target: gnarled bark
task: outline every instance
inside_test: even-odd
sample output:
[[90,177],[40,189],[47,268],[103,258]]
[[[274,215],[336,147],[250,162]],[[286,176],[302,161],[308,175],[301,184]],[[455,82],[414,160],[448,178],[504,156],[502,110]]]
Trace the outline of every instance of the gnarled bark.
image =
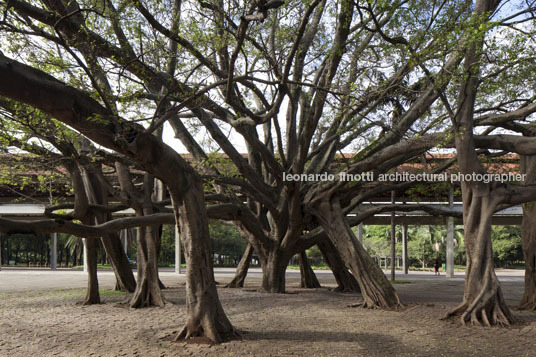
[[491,219],[498,201],[492,195],[491,190],[487,187],[488,195],[485,195],[486,187],[477,189],[463,182],[462,187],[464,207],[464,220],[465,232],[464,241],[467,259],[464,294],[463,302],[456,308],[448,313],[446,317],[459,316],[463,324],[470,323],[474,325],[497,325],[508,326],[514,321],[513,317],[504,300],[499,282],[495,273],[491,239]]
[[325,262],[330,268],[333,273],[338,285],[335,291],[342,292],[360,292],[359,285],[356,279],[348,270],[342,259],[333,245],[329,240],[323,240],[317,244]]
[[520,309],[524,309],[536,311],[536,203],[523,204],[522,238],[523,253],[525,262],[524,293],[520,303]]
[[263,272],[262,283],[262,290],[271,293],[285,293],[285,275],[287,266],[290,259],[287,252],[286,252],[279,248],[269,251],[267,256],[258,255],[261,261],[261,267]]
[[387,279],[382,271],[369,255],[354,235],[342,212],[339,200],[336,196],[330,199],[322,199],[316,202],[313,206],[309,207],[317,218],[333,244],[344,261],[349,267],[352,273],[358,282],[363,298],[363,307],[372,308],[396,309],[402,306],[396,291]]
[[[520,309],[536,310],[536,202],[523,204],[522,237],[522,245],[525,264],[524,293],[520,303]],[[536,156],[521,156],[521,171],[527,175],[523,183],[525,185],[530,184],[534,184],[536,180]]]
[[[247,238],[253,249],[258,255],[261,264],[262,274],[263,272],[261,289],[266,292],[271,293],[285,293],[285,275],[287,266],[290,259],[295,253],[292,246],[283,247],[281,241],[284,240],[280,237],[274,237],[283,231],[288,232],[277,225],[280,222],[272,222],[272,226],[267,230],[260,229],[251,231],[241,222],[236,226]],[[257,219],[252,216],[252,220]],[[273,230],[269,233],[266,231]]]
[[226,340],[238,335],[227,317],[219,300],[213,273],[213,262],[211,251],[206,211],[204,206],[203,187],[200,181],[190,182],[190,188],[181,195],[178,195],[170,189],[174,208],[184,249],[184,253],[187,264],[186,279],[187,283],[186,289],[187,320],[184,328],[176,335],[176,340],[185,339],[197,336],[203,336],[207,337],[216,343]]
[[138,263],[137,282],[136,289],[131,299],[130,304],[131,308],[137,308],[156,305],[157,306],[162,306],[165,304],[163,295],[159,283],[156,250],[155,234],[157,234],[158,227],[154,226],[138,228],[138,236],[137,240],[138,258],[137,265]]
[[[470,323],[476,325],[508,325],[513,322],[513,318],[504,300],[499,282],[494,271],[491,238],[491,219],[496,207],[507,198],[500,185],[475,181],[463,181],[461,186],[462,190],[464,229],[465,235],[464,239],[467,261],[464,294],[463,302],[455,309],[447,314],[447,317],[459,315],[463,324]],[[455,132],[455,142],[459,167],[462,174],[482,174],[486,172],[478,159],[473,135],[474,123],[474,110],[479,82],[479,64],[483,45],[484,33],[477,32],[469,43],[465,52],[464,67],[464,78],[460,86],[458,104],[453,121]],[[477,0],[475,5],[474,16],[484,22],[488,20],[486,13],[490,15],[499,3],[495,0]]]
[[301,279],[300,288],[320,288],[321,286],[309,262],[305,251],[302,251],[299,255],[299,263],[300,269]]
[[[157,241],[159,237],[159,226],[137,227],[137,283],[136,288],[130,302],[130,306],[134,308],[140,308],[153,305],[160,306],[164,306],[164,300],[160,285],[158,274],[158,252]],[[151,197],[154,186],[154,176],[148,173],[144,174],[143,184],[141,190],[135,187],[132,181],[128,168],[122,163],[116,162],[117,174],[121,188],[121,193],[127,203],[134,208],[137,216],[144,216],[153,214],[154,210]]]
[[235,276],[231,282],[225,285],[226,288],[243,288],[244,284],[250,264],[252,256],[254,251],[252,245],[248,243],[243,255],[237,267],[236,271]]
[[[0,54],[0,72],[4,80],[0,82],[0,94],[35,107],[78,130],[89,138],[100,144],[124,154],[131,158],[164,181],[170,189],[176,218],[183,230],[185,247],[188,263],[187,283],[188,321],[180,336],[205,335],[217,342],[229,335],[233,335],[234,331],[222,308],[217,295],[213,275],[207,220],[201,180],[189,164],[171,148],[144,131],[143,127],[130,123],[128,126],[113,113],[93,99],[88,94],[70,87],[39,70],[10,60]],[[101,116],[103,120],[89,120],[97,115]],[[2,84],[9,83],[9,88]],[[201,281],[196,279],[202,277]]]

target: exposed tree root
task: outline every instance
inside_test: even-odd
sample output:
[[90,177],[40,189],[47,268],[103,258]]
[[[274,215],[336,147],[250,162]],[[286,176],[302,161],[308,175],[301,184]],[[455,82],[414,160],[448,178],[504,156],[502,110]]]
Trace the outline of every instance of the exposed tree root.
[[459,316],[460,320],[463,325],[484,326],[497,326],[506,327],[511,325],[515,320],[505,303],[501,293],[500,288],[489,290],[484,286],[480,294],[471,302],[465,301],[446,315],[443,319]]
[[[347,305],[347,307],[356,308],[371,309],[384,309],[371,301],[368,302],[364,301],[362,301],[357,303]],[[394,309],[390,309],[393,311],[398,311],[404,308],[404,306],[400,304]]]
[[[142,308],[148,306],[164,306],[165,302],[161,291],[158,282],[151,284],[147,278],[141,277],[135,292],[132,297],[130,303],[130,308]],[[155,285],[157,286],[150,286]]]
[[378,309],[379,307],[375,304],[371,304],[364,301],[361,302],[347,305],[347,307],[356,308],[373,309]]
[[534,311],[536,311],[536,301],[528,301],[526,302],[522,302],[518,307],[519,310]]
[[206,337],[215,344],[236,339],[241,339],[240,333],[232,327],[230,323],[224,321],[222,322],[217,322],[207,316],[201,321],[197,321],[195,324],[192,320],[188,322],[175,337],[174,341],[186,340],[197,337]]
[[463,325],[484,326],[509,326],[514,322],[514,318],[505,302],[499,281],[495,273],[491,235],[492,217],[498,202],[491,186],[480,186],[473,183],[462,182],[462,189],[464,208],[464,222],[465,234],[464,239],[466,251],[466,267],[464,293],[464,300],[460,305],[448,313],[444,318],[458,317]]
[[532,264],[526,263],[525,276],[525,287],[524,294],[518,307],[519,310],[536,311],[536,276],[534,268]]

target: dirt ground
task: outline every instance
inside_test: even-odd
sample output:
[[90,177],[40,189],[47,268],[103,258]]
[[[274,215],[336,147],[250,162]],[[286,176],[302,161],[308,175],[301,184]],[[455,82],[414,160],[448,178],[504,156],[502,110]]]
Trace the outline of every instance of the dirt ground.
[[[309,290],[297,288],[296,279],[290,279],[288,293],[274,295],[257,292],[258,282],[248,282],[244,289],[218,289],[227,314],[236,328],[241,331],[243,339],[213,346],[171,341],[174,335],[185,321],[185,288],[182,280],[167,278],[165,294],[168,302],[164,308],[129,309],[125,303],[127,298],[125,294],[104,290],[102,294],[103,305],[83,306],[79,304],[85,294],[84,288],[0,292],[0,356],[292,356],[536,356],[536,313],[513,311],[520,322],[510,328],[463,327],[456,321],[439,320],[448,309],[453,307],[460,301],[463,294],[463,278],[452,279],[423,277],[409,277],[404,282],[395,286],[407,308],[400,313],[347,307],[359,301],[360,295],[336,293],[326,288]],[[523,284],[520,278],[502,281],[505,296],[510,306],[514,307],[521,297]],[[328,278],[323,278],[324,285],[332,286]],[[229,278],[217,278],[222,284]]]

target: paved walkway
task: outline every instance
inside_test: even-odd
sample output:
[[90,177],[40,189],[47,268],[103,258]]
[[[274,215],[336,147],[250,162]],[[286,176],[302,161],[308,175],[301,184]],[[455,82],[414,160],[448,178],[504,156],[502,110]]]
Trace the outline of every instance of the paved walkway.
[[[87,284],[87,274],[81,270],[65,269],[52,270],[41,268],[9,268],[3,267],[0,273],[0,292],[10,292],[51,289],[74,288],[84,288]],[[459,281],[464,279],[464,272],[456,273],[454,278],[448,280],[443,273],[439,278],[431,272],[418,272],[410,271],[407,276],[399,270],[396,275],[397,279],[413,281],[424,280],[434,280],[438,282]],[[496,272],[502,283],[508,282],[523,285],[524,270],[515,270],[501,269]],[[185,274],[176,274],[172,268],[160,268],[160,277],[164,284],[178,285],[185,282]],[[115,286],[115,278],[112,270],[100,270],[98,274],[100,287],[110,289]],[[228,281],[234,276],[235,268],[215,268],[216,281]],[[316,270],[315,272],[321,284],[335,284],[335,280],[330,270]],[[246,283],[260,283],[262,276],[261,268],[252,268],[248,273]],[[286,277],[287,283],[292,284],[300,283],[300,270],[287,270]]]

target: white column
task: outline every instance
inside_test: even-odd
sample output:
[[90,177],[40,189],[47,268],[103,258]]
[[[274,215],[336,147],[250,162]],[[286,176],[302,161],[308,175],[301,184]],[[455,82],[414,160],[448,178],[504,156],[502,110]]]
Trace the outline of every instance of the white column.
[[408,264],[407,240],[408,227],[407,224],[403,224],[402,235],[402,260],[403,270],[404,274],[408,274],[409,267]]
[[50,268],[53,269],[53,270],[57,268],[57,233],[52,233],[51,237],[50,252]]
[[82,239],[83,243],[83,271],[87,273],[88,271],[88,263],[87,265],[88,259],[86,245],[86,238],[84,238]]
[[[447,217],[447,240],[446,263],[446,277],[450,278],[454,277],[454,221],[453,217]],[[453,206],[453,188],[451,185],[449,192],[449,206],[452,210]]]
[[180,234],[178,230],[178,226],[176,224],[175,227],[175,272],[178,274],[182,274],[181,259],[181,251],[180,238]]

